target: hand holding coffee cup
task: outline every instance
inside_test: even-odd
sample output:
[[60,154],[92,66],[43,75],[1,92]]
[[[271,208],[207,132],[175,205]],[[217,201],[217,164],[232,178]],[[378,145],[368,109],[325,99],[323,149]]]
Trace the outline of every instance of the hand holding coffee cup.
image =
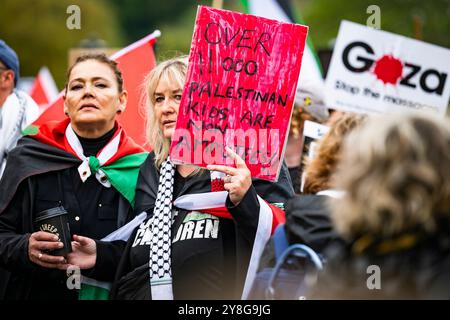
[[47,252],[59,249],[63,247],[63,243],[58,240],[58,236],[52,234],[48,232],[40,231],[34,233],[30,235],[29,242],[28,251],[29,259],[36,264],[46,268],[58,268],[61,264],[65,263],[65,258],[62,256],[54,256],[47,253]]
[[61,263],[65,263],[65,257],[71,251],[70,232],[68,221],[68,212],[62,207],[56,207],[38,213],[35,221],[36,225],[36,229],[41,231],[33,233],[30,238],[29,243],[29,254],[30,260],[39,265],[49,268],[59,268]]

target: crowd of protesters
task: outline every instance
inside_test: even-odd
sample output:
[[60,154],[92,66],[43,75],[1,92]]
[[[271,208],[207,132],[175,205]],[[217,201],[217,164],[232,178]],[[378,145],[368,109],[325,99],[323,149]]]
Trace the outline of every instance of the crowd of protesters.
[[[417,113],[400,115],[362,115],[338,112],[324,105],[319,93],[303,90],[297,97],[286,154],[278,180],[274,183],[252,178],[244,160],[232,150],[227,151],[235,166],[231,167],[213,165],[204,170],[188,165],[174,165],[169,159],[169,149],[177,118],[188,65],[186,56],[160,62],[146,78],[145,87],[148,115],[147,138],[154,151],[148,153],[129,138],[115,117],[126,109],[127,97],[118,65],[103,55],[82,55],[69,70],[64,95],[66,120],[42,125],[33,133],[19,139],[17,132],[36,118],[35,103],[14,88],[19,75],[18,56],[4,42],[0,42],[0,161],[2,177],[0,184],[0,299],[78,299],[82,291],[68,288],[66,269],[77,266],[83,276],[111,283],[109,299],[246,299],[256,272],[274,265],[273,241],[269,239],[272,226],[265,223],[286,216],[284,227],[289,244],[300,243],[309,246],[324,258],[325,267],[314,284],[310,284],[307,297],[315,299],[408,298],[414,299],[450,298],[447,280],[450,276],[450,123],[445,119]],[[35,219],[41,211],[63,206],[69,214],[69,223],[73,236],[70,254],[55,257],[51,251],[62,247],[63,243],[53,234],[35,229]],[[212,172],[224,173],[225,206],[219,210],[195,206],[195,195],[207,197],[212,188]],[[319,140],[313,158],[304,156],[302,130],[305,119],[320,122],[330,127],[328,133]],[[381,288],[372,291],[367,284],[369,266],[379,266],[383,281]],[[116,230],[131,226],[127,237],[108,241],[101,240]],[[178,207],[175,200],[181,196],[192,197],[193,207]],[[12,114],[17,120],[5,120]]]

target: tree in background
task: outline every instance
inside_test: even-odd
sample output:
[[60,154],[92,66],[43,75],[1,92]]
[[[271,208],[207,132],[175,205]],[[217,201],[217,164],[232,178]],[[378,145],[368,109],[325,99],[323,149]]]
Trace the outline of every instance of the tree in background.
[[[9,45],[15,49],[21,59],[21,76],[35,76],[42,65],[48,66],[59,88],[64,85],[68,59],[68,50],[79,45],[81,40],[94,36],[105,40],[108,46],[123,46],[121,31],[117,22],[117,15],[114,8],[106,0],[56,0],[2,0],[0,12],[0,38],[5,40]],[[81,30],[69,30],[66,26],[67,19],[70,15],[66,13],[67,7],[74,4],[81,8]]]
[[343,1],[329,0],[295,0],[296,7],[303,16],[305,21],[310,27],[310,32],[316,46],[319,48],[329,47],[331,42],[336,38],[341,20],[348,20],[365,25],[369,16],[366,12],[368,5],[379,5],[381,12],[381,30],[403,35],[412,38],[418,38],[426,42],[450,48],[450,0],[435,0],[431,1],[415,0],[347,0]]
[[120,13],[119,20],[125,35],[128,42],[133,42],[141,38],[157,29],[161,30],[162,36],[158,41],[156,47],[158,52],[162,54],[162,58],[176,54],[187,54],[189,51],[195,19],[196,10],[198,5],[211,5],[212,0],[167,0],[159,1],[137,0],[108,0],[114,4]]
[[[310,34],[316,49],[329,49],[338,33],[340,22],[345,19],[365,25],[369,16],[366,12],[368,5],[378,5],[381,10],[381,29],[387,31],[413,38],[418,38],[426,42],[450,48],[450,5],[450,0],[435,0],[431,1],[415,0],[306,0],[292,0],[296,13],[300,14],[305,22],[310,28]],[[188,55],[192,36],[197,5],[211,5],[213,1],[189,0],[165,0],[167,4],[153,3],[148,5],[157,16],[154,26],[162,31],[162,37],[158,42],[159,52],[164,58],[180,52]],[[223,0],[224,9],[245,12],[240,0]],[[181,6],[176,8],[176,3],[181,2],[185,3]],[[133,0],[133,2],[145,2],[145,0]],[[166,9],[160,10],[162,4]],[[171,11],[168,17],[164,14]],[[151,26],[149,32],[154,31]],[[139,13],[145,16],[144,12]],[[120,2],[120,0],[110,0]]]
[[179,16],[183,15],[185,11],[193,8],[200,1],[192,0],[165,0],[161,1],[135,0],[109,0],[110,3],[114,4],[120,14],[118,18],[126,39],[130,42],[135,41],[154,31],[155,29],[159,29],[161,25],[170,21],[176,21]]
[[[8,42],[19,54],[22,66],[22,75],[35,76],[42,65],[48,65],[60,89],[64,83],[65,73],[67,66],[68,49],[79,46],[81,40],[93,36],[106,40],[108,47],[121,47],[137,40],[157,29],[161,29],[162,35],[157,44],[157,59],[161,60],[176,53],[188,54],[191,42],[197,5],[211,5],[213,0],[94,0],[1,0],[0,19],[0,38]],[[374,4],[381,8],[381,29],[410,37],[420,37],[423,41],[450,48],[450,0],[425,1],[419,0],[292,0],[297,12],[301,14],[308,26],[316,49],[328,48],[337,35],[340,22],[344,18],[364,25],[369,15],[365,12],[368,6]],[[66,12],[67,7],[73,4],[80,6],[82,17],[82,30],[67,30],[66,21],[69,16]],[[224,9],[245,12],[240,0],[223,0]]]

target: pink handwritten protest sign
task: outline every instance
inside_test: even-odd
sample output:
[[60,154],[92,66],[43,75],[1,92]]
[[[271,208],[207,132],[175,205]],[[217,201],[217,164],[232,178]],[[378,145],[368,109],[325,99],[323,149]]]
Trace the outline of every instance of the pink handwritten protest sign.
[[244,159],[253,176],[272,181],[277,180],[286,140],[308,28],[304,26],[280,22],[250,15],[199,6],[189,58],[189,66],[170,153],[171,158],[174,162],[192,164],[203,167],[209,164],[218,164],[233,165],[233,161],[227,157],[224,147],[229,146]]

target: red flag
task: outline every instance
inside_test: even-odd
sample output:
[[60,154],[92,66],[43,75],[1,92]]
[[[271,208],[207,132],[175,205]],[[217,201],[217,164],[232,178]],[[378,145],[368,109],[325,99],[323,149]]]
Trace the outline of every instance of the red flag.
[[[114,54],[110,58],[118,62],[120,70],[122,71],[124,82],[124,86],[128,93],[128,101],[126,110],[117,118],[129,136],[138,144],[150,151],[150,147],[147,143],[145,136],[145,122],[146,116],[144,112],[140,111],[140,102],[142,94],[141,86],[144,79],[148,72],[155,67],[156,61],[153,49],[153,45],[156,41],[156,37],[160,35],[160,31],[155,32],[136,42]],[[40,125],[46,122],[54,120],[61,120],[65,118],[63,110],[63,92],[61,92],[58,97],[47,109],[33,124]]]
[[40,113],[44,112],[52,101],[56,99],[58,95],[58,89],[52,76],[50,72],[47,67],[42,67],[34,81],[29,94],[38,105],[40,109]]
[[[272,218],[271,232],[270,234],[272,235],[278,225],[283,224],[286,222],[286,218],[285,213],[283,210],[276,206],[267,202],[266,202],[271,210]],[[231,215],[226,207],[219,207],[217,208],[210,208],[201,210],[201,212],[211,214],[211,215],[223,218],[229,219],[233,219]]]

